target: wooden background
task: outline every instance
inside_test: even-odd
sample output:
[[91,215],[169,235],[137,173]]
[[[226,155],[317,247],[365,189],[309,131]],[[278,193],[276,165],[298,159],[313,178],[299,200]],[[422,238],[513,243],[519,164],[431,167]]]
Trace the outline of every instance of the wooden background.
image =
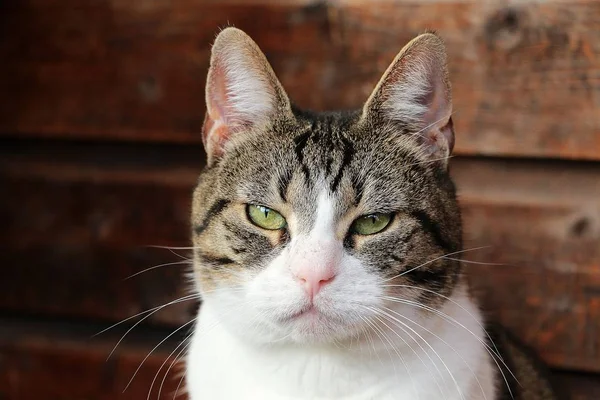
[[[210,45],[219,27],[229,24],[246,30],[262,47],[291,96],[299,105],[319,110],[358,107],[394,56],[409,39],[428,28],[437,29],[447,42],[454,90],[457,146],[452,165],[464,213],[466,246],[489,246],[464,257],[470,260],[504,265],[469,264],[470,278],[489,313],[529,344],[549,364],[567,399],[600,399],[600,1],[425,1],[295,0],[291,1],[127,0],[5,0],[0,3],[0,224],[0,399],[145,399],[156,373],[153,395],[171,361],[163,364],[186,330],[178,331],[146,359],[128,390],[122,390],[150,350],[194,314],[197,304],[186,302],[167,307],[142,323],[106,362],[110,350],[134,319],[100,337],[90,337],[112,323],[186,295],[185,265],[164,266],[127,279],[130,275],[159,264],[180,261],[178,255],[146,245],[188,246],[188,218],[191,190],[205,159],[199,137],[204,114],[203,92]],[[172,399],[181,371],[166,377],[163,398]]]

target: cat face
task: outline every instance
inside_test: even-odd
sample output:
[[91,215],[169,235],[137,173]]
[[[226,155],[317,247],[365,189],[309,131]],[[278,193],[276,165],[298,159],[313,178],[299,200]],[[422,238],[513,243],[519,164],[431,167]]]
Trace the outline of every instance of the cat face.
[[192,215],[195,277],[204,301],[234,333],[259,342],[334,342],[361,334],[392,305],[402,304],[407,314],[423,313],[425,309],[438,307],[451,292],[458,278],[460,264],[451,256],[461,248],[460,216],[455,199],[454,187],[447,174],[447,160],[453,145],[450,92],[442,42],[433,34],[421,35],[406,46],[389,68],[362,110],[349,113],[310,113],[293,107],[262,53],[250,38],[237,29],[229,28],[220,33],[214,45],[207,85],[207,114],[203,135],[208,161],[195,192]]

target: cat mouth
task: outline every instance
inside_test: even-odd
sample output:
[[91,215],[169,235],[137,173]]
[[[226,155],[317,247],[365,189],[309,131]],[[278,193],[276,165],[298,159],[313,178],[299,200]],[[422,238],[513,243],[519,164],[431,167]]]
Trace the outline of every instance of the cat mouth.
[[315,305],[310,305],[304,309],[294,314],[289,319],[293,320],[306,317],[316,317],[322,315],[322,313],[316,309]]
[[278,318],[279,322],[286,323],[297,321],[307,318],[315,319],[320,317],[324,317],[324,314],[316,308],[314,304],[310,304],[297,311],[292,313],[288,315]]

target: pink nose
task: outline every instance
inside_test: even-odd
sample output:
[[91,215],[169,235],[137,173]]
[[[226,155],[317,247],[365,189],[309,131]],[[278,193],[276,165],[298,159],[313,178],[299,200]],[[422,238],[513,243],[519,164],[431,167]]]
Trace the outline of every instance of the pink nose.
[[331,266],[320,266],[316,268],[313,267],[303,266],[296,270],[294,274],[301,284],[310,298],[312,298],[320,291],[322,287],[333,280],[336,274],[332,264]]

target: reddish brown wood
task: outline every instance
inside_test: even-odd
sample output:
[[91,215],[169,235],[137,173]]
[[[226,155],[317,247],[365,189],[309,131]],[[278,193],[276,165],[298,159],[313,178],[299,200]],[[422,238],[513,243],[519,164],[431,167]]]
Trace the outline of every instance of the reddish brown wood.
[[466,248],[489,247],[463,254],[464,259],[476,262],[499,263],[503,265],[468,264],[468,270],[477,295],[492,315],[539,352],[548,363],[555,366],[596,371],[600,370],[600,262],[600,171],[596,165],[519,163],[456,160],[453,171],[459,187],[465,224]]
[[[0,398],[10,400],[25,400],[44,399],[51,400],[74,399],[104,400],[123,399],[146,399],[150,391],[150,399],[157,400],[160,386],[168,369],[169,371],[162,388],[160,399],[169,400],[173,398],[184,369],[182,364],[176,363],[169,369],[179,350],[171,355],[178,342],[171,341],[161,347],[142,362],[151,349],[167,335],[143,331],[133,332],[134,340],[121,344],[111,358],[106,360],[118,338],[115,334],[90,340],[94,330],[84,326],[36,324],[24,322],[9,322],[2,320],[2,332],[0,336]],[[185,400],[183,383],[179,390],[178,400]],[[140,364],[140,368],[129,387],[126,386]]]
[[600,3],[591,1],[565,2],[519,2],[509,6],[502,2],[415,2],[395,1],[367,3],[353,1],[235,2],[196,1],[158,2],[111,2],[100,0],[83,4],[77,0],[21,2],[10,0],[1,5],[0,74],[7,78],[0,81],[0,133],[7,135],[188,142],[199,142],[203,113],[203,85],[208,64],[209,46],[218,28],[230,23],[249,32],[264,50],[290,94],[300,105],[316,109],[356,107],[362,103],[391,59],[410,38],[427,28],[435,28],[447,40],[454,91],[458,154],[473,154],[600,159],[600,92],[599,77],[600,63]]
[[[344,62],[353,68],[352,73],[365,77],[376,77],[387,64],[399,45],[426,27],[437,29],[447,42],[453,91],[457,138],[456,151],[461,154],[473,154],[600,159],[599,77],[600,30],[587,28],[600,23],[600,3],[586,1],[568,2],[549,1],[539,2],[529,1],[516,3],[455,1],[451,2],[423,2],[419,5],[393,1],[378,3],[376,7],[358,2],[348,2],[348,8],[340,7],[333,28],[346,52]],[[341,78],[354,85],[361,82],[362,96],[371,89],[359,77],[356,82],[347,77]],[[353,102],[359,104],[361,95],[350,89],[347,99],[354,95]]]
[[570,372],[566,372],[554,372],[553,375],[554,382],[556,383],[557,389],[564,399],[577,400],[591,400],[600,398],[600,375],[594,374],[587,374]]

